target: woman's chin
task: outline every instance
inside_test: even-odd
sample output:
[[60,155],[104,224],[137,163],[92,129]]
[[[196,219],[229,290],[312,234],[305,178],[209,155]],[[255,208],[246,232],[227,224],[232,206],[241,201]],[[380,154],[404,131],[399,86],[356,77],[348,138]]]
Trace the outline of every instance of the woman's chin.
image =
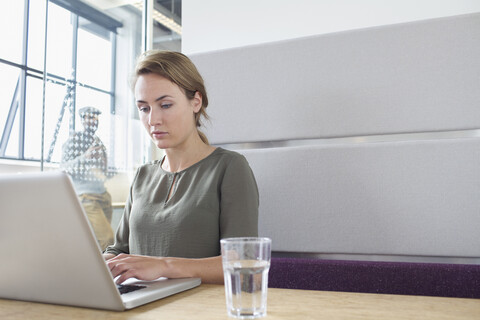
[[154,144],[158,147],[156,148],[162,149],[166,149],[168,148],[168,144],[164,141],[160,140],[152,139],[153,144]]
[[159,143],[156,144],[157,148],[164,150],[169,148],[168,147],[168,146],[162,143],[159,144]]

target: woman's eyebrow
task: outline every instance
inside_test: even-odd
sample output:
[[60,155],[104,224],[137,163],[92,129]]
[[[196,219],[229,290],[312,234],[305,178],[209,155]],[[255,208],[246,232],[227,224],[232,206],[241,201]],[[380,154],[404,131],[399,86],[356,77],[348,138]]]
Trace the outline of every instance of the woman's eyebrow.
[[159,97],[154,101],[159,101],[167,97],[171,97],[168,95],[164,95]]
[[[167,97],[172,97],[168,95],[164,95],[162,96],[161,96],[156,99],[155,98],[155,102],[159,101]],[[142,100],[136,100],[136,102],[142,103],[146,103],[146,101]]]

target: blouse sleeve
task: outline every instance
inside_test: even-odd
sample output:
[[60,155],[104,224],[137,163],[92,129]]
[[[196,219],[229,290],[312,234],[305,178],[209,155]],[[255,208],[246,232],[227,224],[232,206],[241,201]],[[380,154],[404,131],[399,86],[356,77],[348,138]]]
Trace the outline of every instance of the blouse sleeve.
[[129,219],[131,210],[132,202],[132,190],[139,173],[138,169],[137,172],[130,188],[129,196],[125,205],[124,211],[115,234],[115,240],[114,244],[106,248],[105,253],[110,253],[116,255],[123,253],[127,254],[130,252],[129,247]]
[[221,186],[220,221],[220,238],[235,237],[254,237],[258,236],[258,218],[259,196],[258,189],[254,175],[247,161],[243,155],[238,155],[231,160],[226,169]]

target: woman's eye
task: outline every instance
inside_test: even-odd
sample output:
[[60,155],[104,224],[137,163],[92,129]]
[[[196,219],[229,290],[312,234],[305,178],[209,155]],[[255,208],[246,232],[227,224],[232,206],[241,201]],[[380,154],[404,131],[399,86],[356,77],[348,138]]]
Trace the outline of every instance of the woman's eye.
[[163,104],[160,106],[164,109],[167,109],[171,107],[173,105],[171,104]]
[[146,106],[141,107],[137,108],[139,109],[139,112],[144,112],[142,113],[148,112],[149,108]]

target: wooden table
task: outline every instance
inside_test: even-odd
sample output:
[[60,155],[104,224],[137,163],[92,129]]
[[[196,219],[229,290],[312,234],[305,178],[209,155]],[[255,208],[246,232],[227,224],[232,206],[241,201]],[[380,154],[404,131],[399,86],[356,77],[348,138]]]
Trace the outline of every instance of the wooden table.
[[[480,319],[480,300],[470,299],[412,296],[353,293],[279,289],[269,289],[268,296],[268,314],[265,320],[284,319],[386,319],[390,320],[399,319],[453,319],[457,320],[466,319]],[[224,291],[224,286],[203,284],[197,288],[124,312],[116,312],[7,300],[0,300],[0,319],[143,319],[168,320],[179,319],[200,320],[231,319],[226,314]]]

